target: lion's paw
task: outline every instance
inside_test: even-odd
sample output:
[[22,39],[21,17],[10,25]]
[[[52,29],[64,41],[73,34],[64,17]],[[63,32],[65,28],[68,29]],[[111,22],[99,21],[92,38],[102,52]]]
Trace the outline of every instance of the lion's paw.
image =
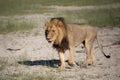
[[76,63],[74,62],[68,62],[69,65],[74,67],[75,65],[76,67]]

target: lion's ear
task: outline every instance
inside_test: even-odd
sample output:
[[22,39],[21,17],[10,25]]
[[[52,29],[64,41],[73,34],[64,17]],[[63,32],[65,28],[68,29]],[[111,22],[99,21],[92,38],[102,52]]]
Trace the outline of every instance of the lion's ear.
[[58,22],[59,27],[65,26],[64,25],[62,21],[61,21]]
[[45,28],[49,27],[50,26],[50,22],[48,20],[45,24]]

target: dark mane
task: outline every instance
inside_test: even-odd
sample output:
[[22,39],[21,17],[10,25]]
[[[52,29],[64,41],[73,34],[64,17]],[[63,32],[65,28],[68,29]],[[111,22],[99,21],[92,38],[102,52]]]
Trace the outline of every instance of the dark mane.
[[63,30],[65,31],[63,31],[65,34],[63,39],[62,40],[60,44],[53,44],[53,48],[57,48],[55,49],[64,51],[67,49],[68,49],[69,44],[67,36],[67,30],[65,20],[63,17],[54,17],[53,19],[52,17],[50,21],[52,21],[56,20],[61,21],[64,25]]
[[52,21],[56,19],[63,22],[65,21],[63,17],[54,17],[53,19],[52,17],[50,21]]
[[66,23],[64,18],[62,17],[53,17],[55,18],[51,18],[51,20],[50,21],[56,20],[54,19],[61,21],[66,27]]
[[53,44],[53,48],[57,49],[56,50],[65,52],[65,49],[66,51],[69,47],[69,43],[67,38],[64,38],[61,43],[60,45],[56,44]]

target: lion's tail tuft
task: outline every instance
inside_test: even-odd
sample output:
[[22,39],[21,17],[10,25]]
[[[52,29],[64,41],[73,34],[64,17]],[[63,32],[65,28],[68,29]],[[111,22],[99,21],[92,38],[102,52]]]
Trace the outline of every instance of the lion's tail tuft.
[[104,56],[107,58],[110,58],[112,56],[108,55],[107,56],[104,52]]
[[97,36],[96,38],[98,45],[99,48],[103,54],[106,58],[110,58],[110,54],[108,55],[105,54],[103,50],[103,47],[100,42]]

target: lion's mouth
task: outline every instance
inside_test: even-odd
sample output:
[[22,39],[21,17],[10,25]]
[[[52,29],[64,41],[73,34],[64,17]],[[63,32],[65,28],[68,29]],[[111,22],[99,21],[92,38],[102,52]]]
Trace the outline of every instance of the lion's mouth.
[[50,43],[53,42],[48,40],[49,44]]
[[49,43],[53,44],[54,42],[54,40],[48,40]]
[[56,40],[56,38],[51,38],[53,39],[47,39],[47,40],[49,43],[54,44]]

